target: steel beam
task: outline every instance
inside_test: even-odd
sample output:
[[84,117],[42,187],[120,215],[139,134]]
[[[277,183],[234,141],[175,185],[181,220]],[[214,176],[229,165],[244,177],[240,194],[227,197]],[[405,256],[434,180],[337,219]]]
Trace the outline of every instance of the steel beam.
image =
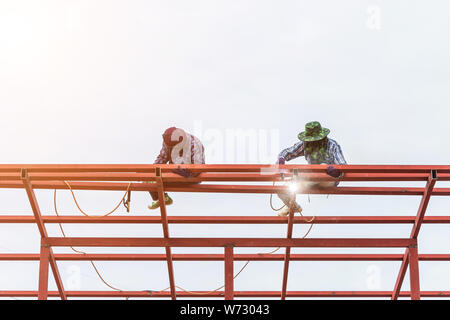
[[405,252],[403,255],[402,262],[400,267],[399,274],[398,274],[394,288],[391,298],[392,300],[396,300],[399,296],[403,281],[406,274],[407,269],[409,262],[409,252],[407,248]]
[[414,300],[420,300],[420,287],[419,274],[418,251],[417,246],[411,245],[408,250],[409,254],[409,263],[410,277],[411,299]]
[[40,254],[39,274],[38,291],[38,299],[41,300],[47,300],[48,294],[48,286],[49,266],[49,262],[50,250],[49,246],[41,243]]
[[[173,192],[189,192],[212,193],[234,193],[257,194],[269,194],[278,193],[286,191],[286,186],[258,185],[250,185],[208,184],[188,185],[181,183],[178,185],[168,186],[164,191]],[[385,195],[416,196],[423,195],[425,188],[405,187],[336,187],[338,188],[310,189],[306,192],[299,192],[297,193],[320,194],[353,195]],[[71,182],[71,186],[73,190],[94,190],[117,191],[126,191],[129,184],[120,182]],[[68,189],[63,181],[36,181],[31,184],[34,189]],[[157,187],[155,183],[131,183],[130,188],[131,191],[157,191]],[[19,181],[0,181],[0,188],[23,188],[23,184]],[[450,196],[450,188],[435,188],[431,195],[442,196]]]
[[282,238],[168,238],[112,238],[72,237],[47,237],[44,242],[52,246],[110,247],[163,247],[167,246],[174,247],[223,247],[227,245],[232,245],[236,247],[365,247],[369,248],[374,247],[406,247],[415,242],[415,240],[398,238],[383,238],[379,239],[373,238],[314,238],[302,239],[294,238],[290,239]]
[[[281,300],[285,300],[286,296],[287,286],[288,277],[289,265],[290,254],[291,248],[286,246],[285,251],[284,263],[283,272],[283,276],[281,294]],[[294,216],[294,212],[295,194],[291,197],[288,218],[287,232],[286,239],[292,239],[293,225]]]
[[[168,216],[166,221],[170,224],[287,224],[287,219],[283,217],[273,216]],[[118,216],[96,217],[74,216],[53,216],[45,215],[40,217],[44,223],[55,223],[88,224],[92,223],[101,224],[161,224],[161,217],[155,216],[134,216]],[[320,216],[314,218],[314,224],[415,224],[416,216]],[[14,215],[0,215],[0,223],[36,223],[34,216]],[[428,224],[446,224],[450,223],[450,216],[424,216],[422,222]],[[306,216],[301,217],[293,217],[293,224],[306,224],[314,217]]]
[[[177,164],[159,164],[155,165],[151,164],[0,164],[0,172],[20,172],[21,169],[27,169],[30,173],[41,172],[145,172],[149,173],[154,172],[157,166],[165,173],[177,168]],[[188,168],[194,172],[261,172],[266,173],[275,170],[284,169],[291,170],[296,169],[300,172],[324,172],[328,165],[302,165],[294,164],[273,166],[275,165],[255,164],[191,164],[189,165],[181,165],[182,168]],[[450,173],[450,166],[446,165],[335,165],[336,168],[346,173],[399,173],[403,174],[412,173],[424,173],[428,174],[431,170],[436,170],[440,173]]]
[[[157,181],[157,177],[154,173],[114,172],[87,172],[83,173],[63,172],[56,173],[50,172],[41,172],[39,173],[29,173],[29,177],[32,182],[45,181],[118,181]],[[172,173],[165,173],[162,181],[171,183],[200,182],[265,182],[282,181],[280,174],[242,173],[205,173],[195,177],[184,178]],[[361,182],[374,181],[427,181],[428,177],[428,173],[348,173],[340,180],[345,181],[357,181]],[[326,173],[304,173],[301,178],[318,181],[333,181]],[[16,173],[0,173],[0,181],[20,181],[20,176]],[[443,181],[450,181],[450,173],[440,173],[439,179]],[[285,177],[289,177],[293,175],[286,172]]]
[[[166,207],[165,200],[164,185],[162,179],[161,170],[158,168],[155,169],[155,174],[157,178],[158,198],[160,204],[161,224],[162,222],[163,233],[164,239],[169,240],[170,236],[169,235],[169,229],[168,224]],[[171,250],[170,245],[166,245],[165,248],[167,261],[169,281],[171,293],[172,300],[176,300],[176,290],[174,277],[173,264]]]
[[432,194],[432,192],[437,180],[437,173],[433,170],[425,187],[424,195],[423,195],[417,214],[414,225],[411,232],[410,237],[414,239],[417,239],[420,229],[422,223]]
[[225,279],[225,290],[224,294],[225,296],[225,300],[233,300],[234,296],[234,264],[233,247],[231,246],[226,246],[224,249]]
[[[25,189],[31,206],[38,229],[40,233],[41,239],[41,246],[44,245],[46,246],[48,244],[43,244],[44,241],[48,236],[44,223],[42,220],[40,211],[34,191],[29,179],[27,170],[23,169],[20,174],[22,179],[23,185]],[[66,300],[66,295],[64,291],[63,281],[62,281],[52,249],[48,247],[48,258],[57,287],[60,294],[61,299]],[[41,280],[39,280],[39,284],[41,287]],[[40,278],[44,274],[40,273]]]
[[[290,261],[402,261],[404,254],[290,254]],[[58,261],[149,261],[166,261],[168,257],[164,254],[54,254],[55,259]],[[223,254],[172,254],[172,261],[224,261],[225,258]],[[255,254],[234,254],[233,256],[235,261],[284,261],[285,254],[263,254],[257,253]],[[0,254],[0,261],[39,261],[41,255],[37,254],[14,254],[8,253],[6,254]],[[419,261],[450,261],[450,254],[422,254],[418,256]]]
[[[430,198],[437,180],[437,172],[433,169],[430,174],[426,185],[424,191],[418,210],[414,224],[410,236],[410,238],[417,241],[417,237],[419,233],[421,225],[424,219],[426,210],[428,206]],[[392,297],[393,300],[397,299],[401,288],[408,265],[410,261],[410,248],[406,248],[400,269],[393,292]],[[417,246],[417,242],[412,245]],[[417,293],[413,296],[417,297]]]
[[[287,291],[286,297],[307,298],[387,298],[391,296],[392,291]],[[170,292],[162,291],[143,290],[145,291],[67,291],[68,297],[81,298],[122,298],[126,297],[131,298],[171,298]],[[275,298],[280,296],[281,291],[235,291],[233,295],[237,298]],[[213,297],[220,298],[224,298],[224,291],[218,291],[213,292],[207,291],[191,291],[193,292],[177,291],[177,297],[198,298]],[[38,291],[0,291],[0,297],[37,297]],[[450,298],[450,291],[421,291],[420,294],[422,297],[435,298]],[[401,291],[399,297],[409,297],[411,293],[408,291]],[[56,297],[60,294],[56,291],[49,291],[49,297]]]

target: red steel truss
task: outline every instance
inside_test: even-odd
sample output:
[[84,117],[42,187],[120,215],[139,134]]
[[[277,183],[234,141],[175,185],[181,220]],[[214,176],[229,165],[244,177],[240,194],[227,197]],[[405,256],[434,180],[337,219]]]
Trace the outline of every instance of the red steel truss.
[[[163,199],[159,217],[149,216],[119,216],[97,217],[73,216],[45,216],[41,214],[34,189],[68,189],[65,181],[69,181],[73,190],[86,190],[157,191],[161,200],[165,192],[249,193],[265,194],[288,192],[285,185],[274,186],[271,182],[282,181],[281,169],[287,178],[300,173],[309,179],[321,181],[331,179],[325,173],[326,165],[181,165],[201,174],[194,178],[184,178],[170,172],[176,165],[131,165],[69,164],[65,165],[45,164],[32,165],[26,164],[2,164],[0,168],[0,188],[24,188],[29,200],[34,215],[0,215],[0,223],[33,223],[37,225],[41,238],[41,249],[39,254],[0,254],[0,261],[40,261],[38,291],[0,291],[0,297],[36,297],[40,299],[78,297],[137,297],[141,298],[164,297],[175,299],[179,297],[219,297],[230,300],[236,297],[250,298],[287,297],[389,297],[394,300],[401,296],[417,300],[421,297],[450,297],[450,291],[421,291],[419,279],[419,261],[450,261],[450,254],[419,254],[417,245],[420,228],[423,223],[438,224],[450,223],[450,216],[424,216],[431,196],[450,196],[450,188],[434,188],[437,181],[450,181],[450,166],[398,165],[335,165],[345,173],[342,181],[424,181],[425,187],[339,187],[327,189],[310,189],[306,193],[317,194],[368,195],[403,195],[422,196],[416,216],[329,216],[315,217],[314,224],[413,224],[409,238],[295,238],[292,234],[293,224],[306,224],[312,217],[294,217],[292,210],[287,217],[261,216],[169,216]],[[392,291],[286,291],[290,261],[402,261],[395,286]],[[59,273],[57,261],[166,261],[171,291],[66,291]],[[286,238],[180,238],[170,237],[169,224],[286,224]],[[45,226],[52,223],[161,224],[164,236],[160,238],[49,237]],[[211,292],[205,291],[188,292],[177,290],[172,261],[225,261],[224,290]],[[235,291],[233,287],[234,261],[284,261],[283,276],[280,291]],[[55,254],[52,249],[59,246],[106,247],[165,247],[166,254]],[[405,248],[404,254],[291,254],[290,249],[294,247],[310,247]],[[171,247],[223,247],[223,254],[172,254]],[[285,254],[234,254],[234,247],[286,247]],[[59,291],[48,291],[49,265]],[[410,292],[400,291],[408,268],[410,277]],[[186,184],[186,182],[203,182],[196,184]]]

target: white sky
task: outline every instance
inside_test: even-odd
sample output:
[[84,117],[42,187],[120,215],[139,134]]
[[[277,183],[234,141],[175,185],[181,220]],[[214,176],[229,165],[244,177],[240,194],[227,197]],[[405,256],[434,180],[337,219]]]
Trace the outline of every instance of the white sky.
[[[331,130],[330,137],[341,143],[347,162],[354,164],[450,164],[448,133],[450,86],[449,3],[445,1],[320,0],[316,1],[173,1],[4,1],[0,2],[0,138],[1,163],[153,163],[161,145],[161,132],[173,124],[196,134],[206,143],[208,163],[272,163],[280,150],[298,141],[296,137],[308,121],[317,120]],[[392,290],[400,262],[292,262],[290,268],[288,290]],[[420,197],[312,196],[309,204],[304,196],[298,196],[305,213],[321,215],[415,215]],[[173,194],[175,203],[169,210],[169,215],[273,215],[266,195]],[[158,290],[168,286],[167,269],[165,262],[99,262],[102,274],[110,283],[125,290]],[[175,278],[178,285],[191,290],[211,290],[223,284],[223,267],[221,262],[175,262]],[[284,237],[285,226],[191,226],[171,225],[171,236],[251,236]],[[252,262],[235,281],[235,290],[281,290],[283,262]],[[411,226],[368,226],[320,225],[313,228],[310,237],[407,237]],[[1,262],[0,290],[32,290],[37,288],[38,262]],[[2,225],[0,229],[0,252],[38,252],[39,236],[35,225]],[[71,236],[160,236],[160,226],[70,225],[64,227]],[[243,129],[270,134],[269,155],[243,156],[227,134]],[[421,290],[449,290],[448,262],[421,262]],[[449,226],[425,225],[421,231],[419,253],[448,253]],[[66,288],[73,284],[72,270],[82,270],[78,290],[106,290],[88,263],[59,262]],[[97,215],[110,210],[122,194],[111,192],[76,192],[84,209]],[[0,214],[32,214],[24,190],[0,190]],[[131,214],[154,215],[145,208],[150,201],[149,195],[134,193]],[[432,198],[427,215],[448,215],[448,198]],[[68,192],[59,191],[59,210],[65,214],[78,214]],[[51,191],[37,191],[42,213],[53,214]],[[296,249],[292,252],[400,252],[404,250]],[[88,248],[87,252],[164,252],[158,249],[114,249]],[[380,276],[380,287],[367,287],[373,274],[373,265]],[[177,249],[173,252],[222,252],[209,249]],[[294,226],[294,236],[301,236],[307,226]],[[56,225],[47,225],[50,235],[60,235]],[[235,252],[258,252],[271,250],[239,249]],[[380,14],[379,25],[373,15],[374,10]],[[409,289],[409,280],[406,276],[403,289]],[[56,289],[50,276],[50,290]],[[244,262],[235,262],[238,271]],[[55,252],[70,252],[59,248]]]

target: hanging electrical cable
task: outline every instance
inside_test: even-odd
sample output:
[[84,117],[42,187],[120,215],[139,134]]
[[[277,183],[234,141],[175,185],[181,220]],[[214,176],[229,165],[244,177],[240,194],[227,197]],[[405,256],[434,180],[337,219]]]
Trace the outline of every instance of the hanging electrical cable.
[[[112,289],[121,292],[124,291],[111,285],[107,282],[104,279],[101,275],[96,266],[92,260],[90,260],[90,262],[101,281],[107,286]],[[55,188],[54,190],[54,209],[55,213],[59,218],[59,214],[57,208],[57,203],[56,194],[57,190]],[[83,251],[78,250],[70,246],[70,247],[73,251],[77,253],[86,255],[87,253]],[[63,228],[61,223],[59,221],[58,223],[59,227],[64,237],[66,237],[66,235]],[[72,190],[71,190],[74,199],[77,204],[77,206],[80,210],[81,211],[80,207],[79,207],[74,194]],[[108,215],[115,211],[118,207],[116,207],[113,211],[107,214]],[[119,206],[122,202],[122,199],[119,204]],[[70,186],[67,182],[66,184],[70,187]],[[128,187],[129,188],[131,182]]]
[[[105,217],[115,212],[120,206],[123,202],[130,190],[131,182],[129,183],[126,191],[124,195],[116,207],[109,212],[103,215],[97,216],[90,215],[83,211],[80,206],[78,202],[70,184],[68,181],[63,181],[68,187],[71,193],[73,199],[76,205],[80,212],[89,217]],[[120,292],[124,292],[125,290],[120,289],[111,285],[103,278],[98,269],[92,260],[89,260],[99,278],[105,285],[112,289]],[[225,285],[221,286],[205,293],[199,293],[188,290],[180,286],[174,286],[178,289],[188,293],[201,295],[213,293],[225,287]],[[236,279],[248,265],[250,263],[249,259],[240,270],[234,275],[233,279]],[[54,207],[55,213],[59,218],[59,213],[57,209],[56,192],[58,191],[54,188]],[[277,209],[274,208],[272,202],[272,194],[270,194],[270,206],[274,211],[278,211],[284,208],[287,205],[283,205],[281,208]],[[261,252],[257,253],[258,255],[265,254],[272,254],[279,250],[282,247],[279,247],[269,252]],[[77,253],[86,255],[87,253],[83,251],[73,248],[71,245],[70,247],[73,251]],[[62,224],[59,222],[57,222],[64,237],[66,237]],[[308,230],[302,239],[306,237],[310,232],[314,224],[311,224]],[[166,291],[171,288],[168,287],[158,291],[149,290],[152,292],[162,292]],[[309,223],[313,221],[315,217],[310,220],[305,221]],[[275,180],[272,185],[275,186]],[[148,291],[147,289],[142,291]],[[299,214],[303,217],[301,213]]]

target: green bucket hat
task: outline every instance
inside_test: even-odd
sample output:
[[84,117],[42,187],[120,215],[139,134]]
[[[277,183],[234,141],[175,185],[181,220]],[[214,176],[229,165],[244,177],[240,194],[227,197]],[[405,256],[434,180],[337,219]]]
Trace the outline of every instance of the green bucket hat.
[[298,134],[298,138],[303,141],[309,142],[316,141],[320,140],[324,138],[329,134],[330,130],[326,128],[322,128],[319,122],[315,121],[311,122],[310,122],[305,125],[305,131]]

